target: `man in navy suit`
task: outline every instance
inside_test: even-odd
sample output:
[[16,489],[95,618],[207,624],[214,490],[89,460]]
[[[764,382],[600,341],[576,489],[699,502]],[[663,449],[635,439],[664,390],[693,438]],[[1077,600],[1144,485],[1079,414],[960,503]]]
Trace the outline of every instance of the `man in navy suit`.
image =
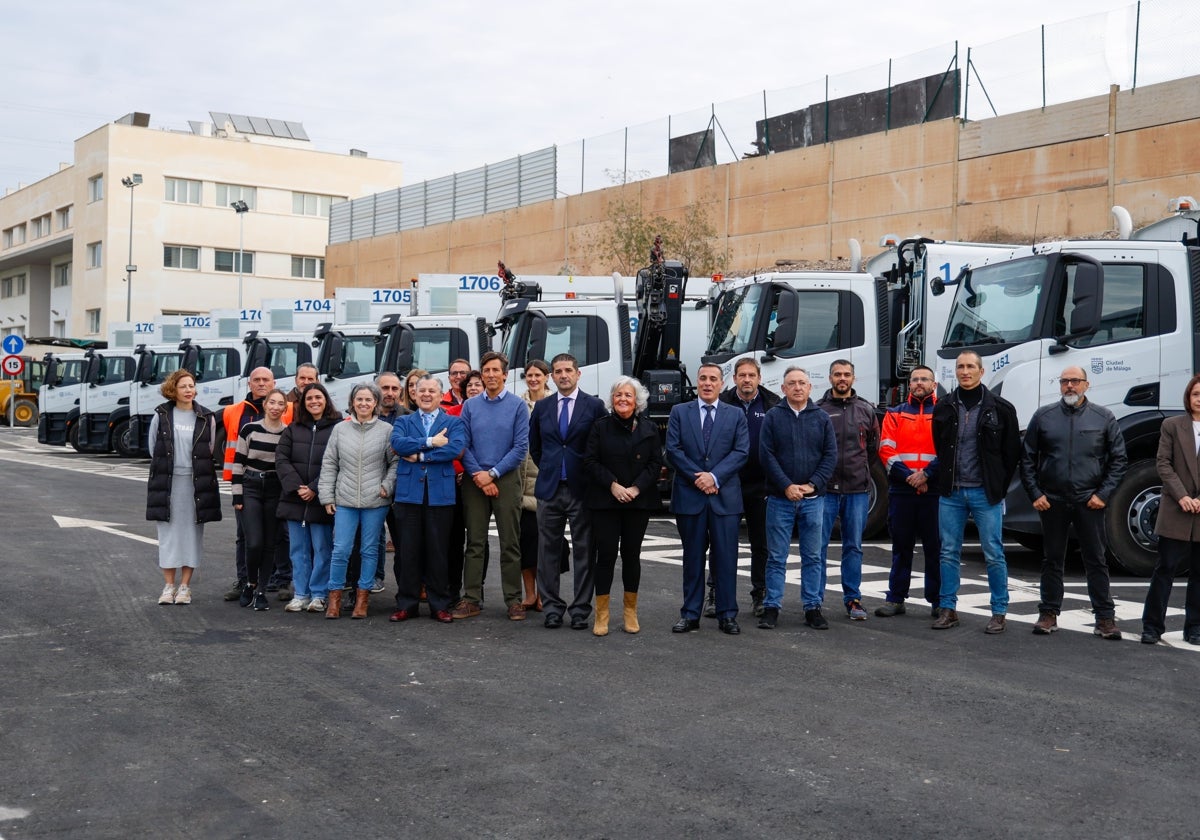
[[417,412],[398,417],[392,426],[391,447],[399,454],[394,509],[403,541],[396,543],[396,550],[403,553],[403,560],[398,566],[397,609],[389,619],[395,623],[418,616],[421,585],[424,581],[432,618],[443,623],[452,623],[451,598],[447,571],[449,538],[455,507],[455,472],[453,463],[466,447],[466,430],[460,418],[449,415],[439,407],[442,399],[442,385],[436,377],[424,375],[416,383]]
[[[538,500],[539,554],[537,581],[545,615],[544,625],[552,629],[562,627],[564,610],[569,612],[571,629],[586,629],[594,590],[594,571],[591,564],[591,526],[589,512],[583,503],[588,480],[583,464],[591,426],[607,412],[601,400],[578,389],[580,373],[576,358],[563,352],[551,360],[551,375],[557,387],[557,396],[537,401],[530,416],[529,451],[539,470],[535,486],[535,495]],[[562,537],[568,520],[570,524],[573,559],[574,595],[569,607],[560,595],[560,576],[566,548]]]
[[739,472],[749,457],[748,427],[744,412],[718,399],[724,378],[718,365],[705,364],[697,370],[697,401],[674,406],[669,417],[667,435],[667,459],[675,471],[671,502],[683,548],[683,582],[684,600],[680,621],[673,626],[673,632],[682,633],[698,629],[704,594],[704,565],[706,549],[710,549],[719,628],[732,636],[741,632],[737,622],[736,579],[738,548],[738,525],[743,509]]

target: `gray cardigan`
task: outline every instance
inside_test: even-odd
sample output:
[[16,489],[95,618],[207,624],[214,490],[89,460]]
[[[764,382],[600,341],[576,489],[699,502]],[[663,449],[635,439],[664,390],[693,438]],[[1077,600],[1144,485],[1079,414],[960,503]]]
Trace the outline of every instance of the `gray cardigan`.
[[[398,457],[390,445],[392,426],[376,417],[364,424],[351,418],[336,425],[325,449],[319,480],[318,495],[322,505],[334,504],[352,508],[370,508],[385,507],[391,504],[395,482],[395,467]],[[387,491],[385,495],[380,495],[381,490]]]

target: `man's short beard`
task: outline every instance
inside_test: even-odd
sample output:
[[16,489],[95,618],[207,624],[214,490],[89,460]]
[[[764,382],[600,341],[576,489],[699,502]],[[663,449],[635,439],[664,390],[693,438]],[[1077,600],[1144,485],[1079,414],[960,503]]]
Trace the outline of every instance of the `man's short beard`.
[[1082,401],[1083,397],[1081,394],[1072,394],[1064,394],[1062,398],[1065,404],[1070,407],[1075,407]]

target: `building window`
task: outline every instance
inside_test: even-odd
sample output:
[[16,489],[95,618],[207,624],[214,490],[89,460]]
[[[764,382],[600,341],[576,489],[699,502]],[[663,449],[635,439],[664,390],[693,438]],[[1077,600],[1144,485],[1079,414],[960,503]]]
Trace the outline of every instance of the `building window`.
[[221,272],[238,272],[248,274],[254,274],[254,252],[247,251],[241,252],[243,270],[239,268],[239,251],[215,250],[214,270]]
[[102,264],[102,242],[89,243],[86,247],[87,268],[99,268]]
[[199,247],[165,245],[163,262],[164,268],[171,268],[195,270],[199,268]]
[[71,278],[71,262],[55,265],[53,286],[56,288],[66,287],[70,286]]
[[16,327],[8,328],[4,330],[4,336],[14,335],[24,337],[25,333],[25,329],[23,325]]
[[59,208],[56,212],[57,221],[59,230],[65,230],[71,228],[73,224],[73,205],[68,205],[62,208]]
[[57,320],[53,322],[53,335],[57,338],[66,338],[66,324],[65,320]]
[[103,175],[98,175],[88,179],[88,199],[89,203],[98,201],[103,199],[104,195],[104,186]]
[[201,204],[201,181],[170,178],[165,178],[165,201],[178,203]]
[[51,218],[49,213],[32,220],[30,224],[30,238],[35,239],[49,235],[51,231]]
[[6,278],[0,280],[0,298],[7,298],[20,297],[26,295],[26,275],[22,274]]
[[101,329],[101,309],[88,309],[85,314],[86,326],[86,332],[89,334],[98,334]]
[[330,196],[293,192],[293,214],[328,217],[332,200]]
[[244,201],[251,210],[256,209],[256,188],[252,187],[217,183],[216,188],[216,206],[221,207],[227,207],[235,201]]
[[3,248],[9,248],[24,244],[26,240],[26,224],[19,224],[3,231]]
[[324,279],[324,259],[316,257],[291,256],[291,276],[296,278],[319,279]]

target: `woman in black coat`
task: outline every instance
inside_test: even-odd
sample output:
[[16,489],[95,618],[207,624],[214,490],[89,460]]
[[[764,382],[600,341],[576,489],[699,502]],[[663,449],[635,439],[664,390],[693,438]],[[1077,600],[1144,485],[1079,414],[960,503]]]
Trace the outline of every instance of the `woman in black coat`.
[[277,510],[278,518],[287,521],[295,597],[285,606],[285,611],[323,613],[326,608],[332,547],[332,517],[319,502],[317,495],[318,480],[325,448],[334,428],[343,418],[334,406],[326,390],[320,383],[311,383],[303,388],[293,422],[282,433],[277,451],[276,466],[282,491]]
[[637,605],[640,576],[640,551],[651,513],[662,508],[657,486],[664,462],[657,427],[644,414],[648,401],[648,390],[635,378],[623,376],[614,381],[608,401],[610,414],[596,421],[591,429],[585,462],[591,480],[585,501],[592,513],[592,532],[596,555],[595,564],[596,618],[592,633],[602,636],[608,634],[609,600],[618,550],[622,561],[624,631],[638,633]]

